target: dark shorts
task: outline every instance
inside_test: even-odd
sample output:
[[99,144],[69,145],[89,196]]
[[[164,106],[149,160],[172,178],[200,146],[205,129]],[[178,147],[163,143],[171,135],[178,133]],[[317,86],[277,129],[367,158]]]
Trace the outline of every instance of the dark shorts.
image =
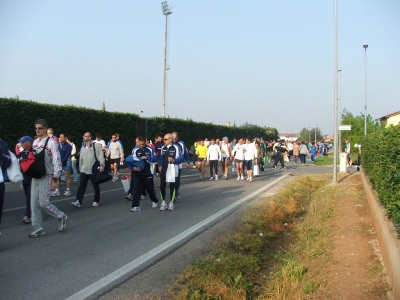
[[253,166],[252,160],[245,160],[245,163],[244,164],[247,170],[251,170],[252,168],[252,164]]
[[72,167],[70,166],[64,166],[63,165],[62,170],[67,171],[72,169]]
[[111,164],[117,163],[117,165],[120,161],[120,158],[115,159],[111,159],[110,157],[109,162]]
[[198,156],[197,160],[198,162],[202,162],[206,159],[204,158],[199,158]]
[[235,159],[235,162],[238,163],[242,163],[243,161],[244,160]]
[[229,161],[229,157],[222,157],[222,161],[225,161],[223,162],[228,161]]

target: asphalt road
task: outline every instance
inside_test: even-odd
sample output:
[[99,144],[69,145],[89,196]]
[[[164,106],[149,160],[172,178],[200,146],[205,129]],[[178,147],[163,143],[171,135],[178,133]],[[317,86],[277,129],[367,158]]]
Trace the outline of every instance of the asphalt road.
[[[200,181],[198,169],[184,169],[182,173],[180,199],[177,203],[174,211],[161,212],[157,209],[152,209],[150,199],[142,200],[140,212],[130,212],[131,202],[126,200],[121,182],[108,182],[101,185],[101,200],[99,208],[91,208],[93,191],[89,182],[82,208],[77,208],[70,206],[75,197],[53,197],[51,202],[68,215],[67,229],[63,232],[58,232],[58,220],[44,214],[45,236],[32,239],[27,236],[32,230],[32,226],[20,223],[25,211],[25,201],[23,191],[18,184],[7,184],[0,240],[0,299],[95,299],[151,266],[224,218],[244,204],[274,186],[285,176],[318,173],[332,172],[332,167],[303,166],[288,163],[286,170],[273,171],[270,167],[252,182],[236,181],[236,176],[232,174],[228,180],[210,181]],[[77,183],[73,183],[71,190],[74,196],[77,190]],[[156,193],[160,179],[156,178]],[[65,186],[60,185],[62,193]]]

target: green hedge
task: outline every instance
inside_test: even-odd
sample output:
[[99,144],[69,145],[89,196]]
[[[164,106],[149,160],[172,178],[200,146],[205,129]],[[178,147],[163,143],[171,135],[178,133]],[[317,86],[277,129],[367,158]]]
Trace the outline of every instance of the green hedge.
[[374,132],[370,133],[364,138],[362,146],[362,164],[374,187],[378,194],[380,200],[386,208],[389,216],[393,222],[397,230],[398,236],[400,233],[400,126],[391,126],[387,128],[380,128]]
[[34,123],[37,119],[43,118],[47,120],[49,127],[53,128],[57,136],[62,132],[69,134],[75,144],[79,144],[84,132],[99,133],[106,142],[110,140],[112,134],[119,133],[127,153],[133,148],[137,136],[146,134],[146,121],[147,123],[147,136],[154,141],[154,137],[159,133],[163,134],[174,131],[179,132],[180,137],[185,141],[188,147],[200,138],[221,138],[226,135],[231,139],[235,137],[258,136],[267,139],[278,139],[278,131],[274,128],[270,128],[252,125],[238,127],[236,126],[230,127],[174,118],[162,118],[157,117],[145,119],[136,114],[112,112],[65,105],[66,106],[43,104],[38,102],[15,99],[0,98],[0,112],[1,116],[0,127],[0,137],[6,141],[8,145],[12,149],[20,137],[26,135],[35,136]]

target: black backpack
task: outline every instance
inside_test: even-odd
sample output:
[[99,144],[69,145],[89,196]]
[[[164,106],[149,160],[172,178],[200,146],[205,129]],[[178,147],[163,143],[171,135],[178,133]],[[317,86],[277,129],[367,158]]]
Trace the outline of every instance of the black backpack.
[[47,138],[42,151],[35,155],[35,158],[33,162],[25,172],[24,174],[33,178],[34,178],[38,179],[43,177],[46,173],[45,160],[45,156],[46,146],[49,139],[50,138]]

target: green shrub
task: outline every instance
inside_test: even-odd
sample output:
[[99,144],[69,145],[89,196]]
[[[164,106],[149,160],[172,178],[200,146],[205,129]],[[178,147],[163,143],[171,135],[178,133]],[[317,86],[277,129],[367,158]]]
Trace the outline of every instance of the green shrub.
[[364,138],[362,146],[362,164],[365,171],[378,194],[380,200],[386,208],[388,213],[397,229],[398,235],[400,232],[400,148],[400,126],[391,126],[387,128],[380,128],[374,132],[370,133]]
[[148,118],[142,118],[137,114],[129,113],[110,112],[67,105],[57,105],[43,104],[38,102],[15,99],[0,98],[1,121],[0,126],[0,136],[12,149],[20,137],[25,135],[34,136],[33,123],[38,119],[46,119],[50,127],[54,129],[57,136],[62,132],[70,135],[74,143],[79,145],[84,132],[99,133],[107,143],[113,133],[119,133],[127,154],[134,147],[136,136],[145,135],[147,130],[147,135],[151,140],[159,133],[163,134],[175,131],[179,132],[180,137],[185,141],[188,148],[198,139],[209,138],[221,138],[227,135],[230,139],[250,136],[251,137],[258,136],[268,140],[278,138],[278,129],[248,124],[239,127],[235,126],[229,127],[222,125],[215,125],[211,123],[195,122],[191,120],[158,117]]

